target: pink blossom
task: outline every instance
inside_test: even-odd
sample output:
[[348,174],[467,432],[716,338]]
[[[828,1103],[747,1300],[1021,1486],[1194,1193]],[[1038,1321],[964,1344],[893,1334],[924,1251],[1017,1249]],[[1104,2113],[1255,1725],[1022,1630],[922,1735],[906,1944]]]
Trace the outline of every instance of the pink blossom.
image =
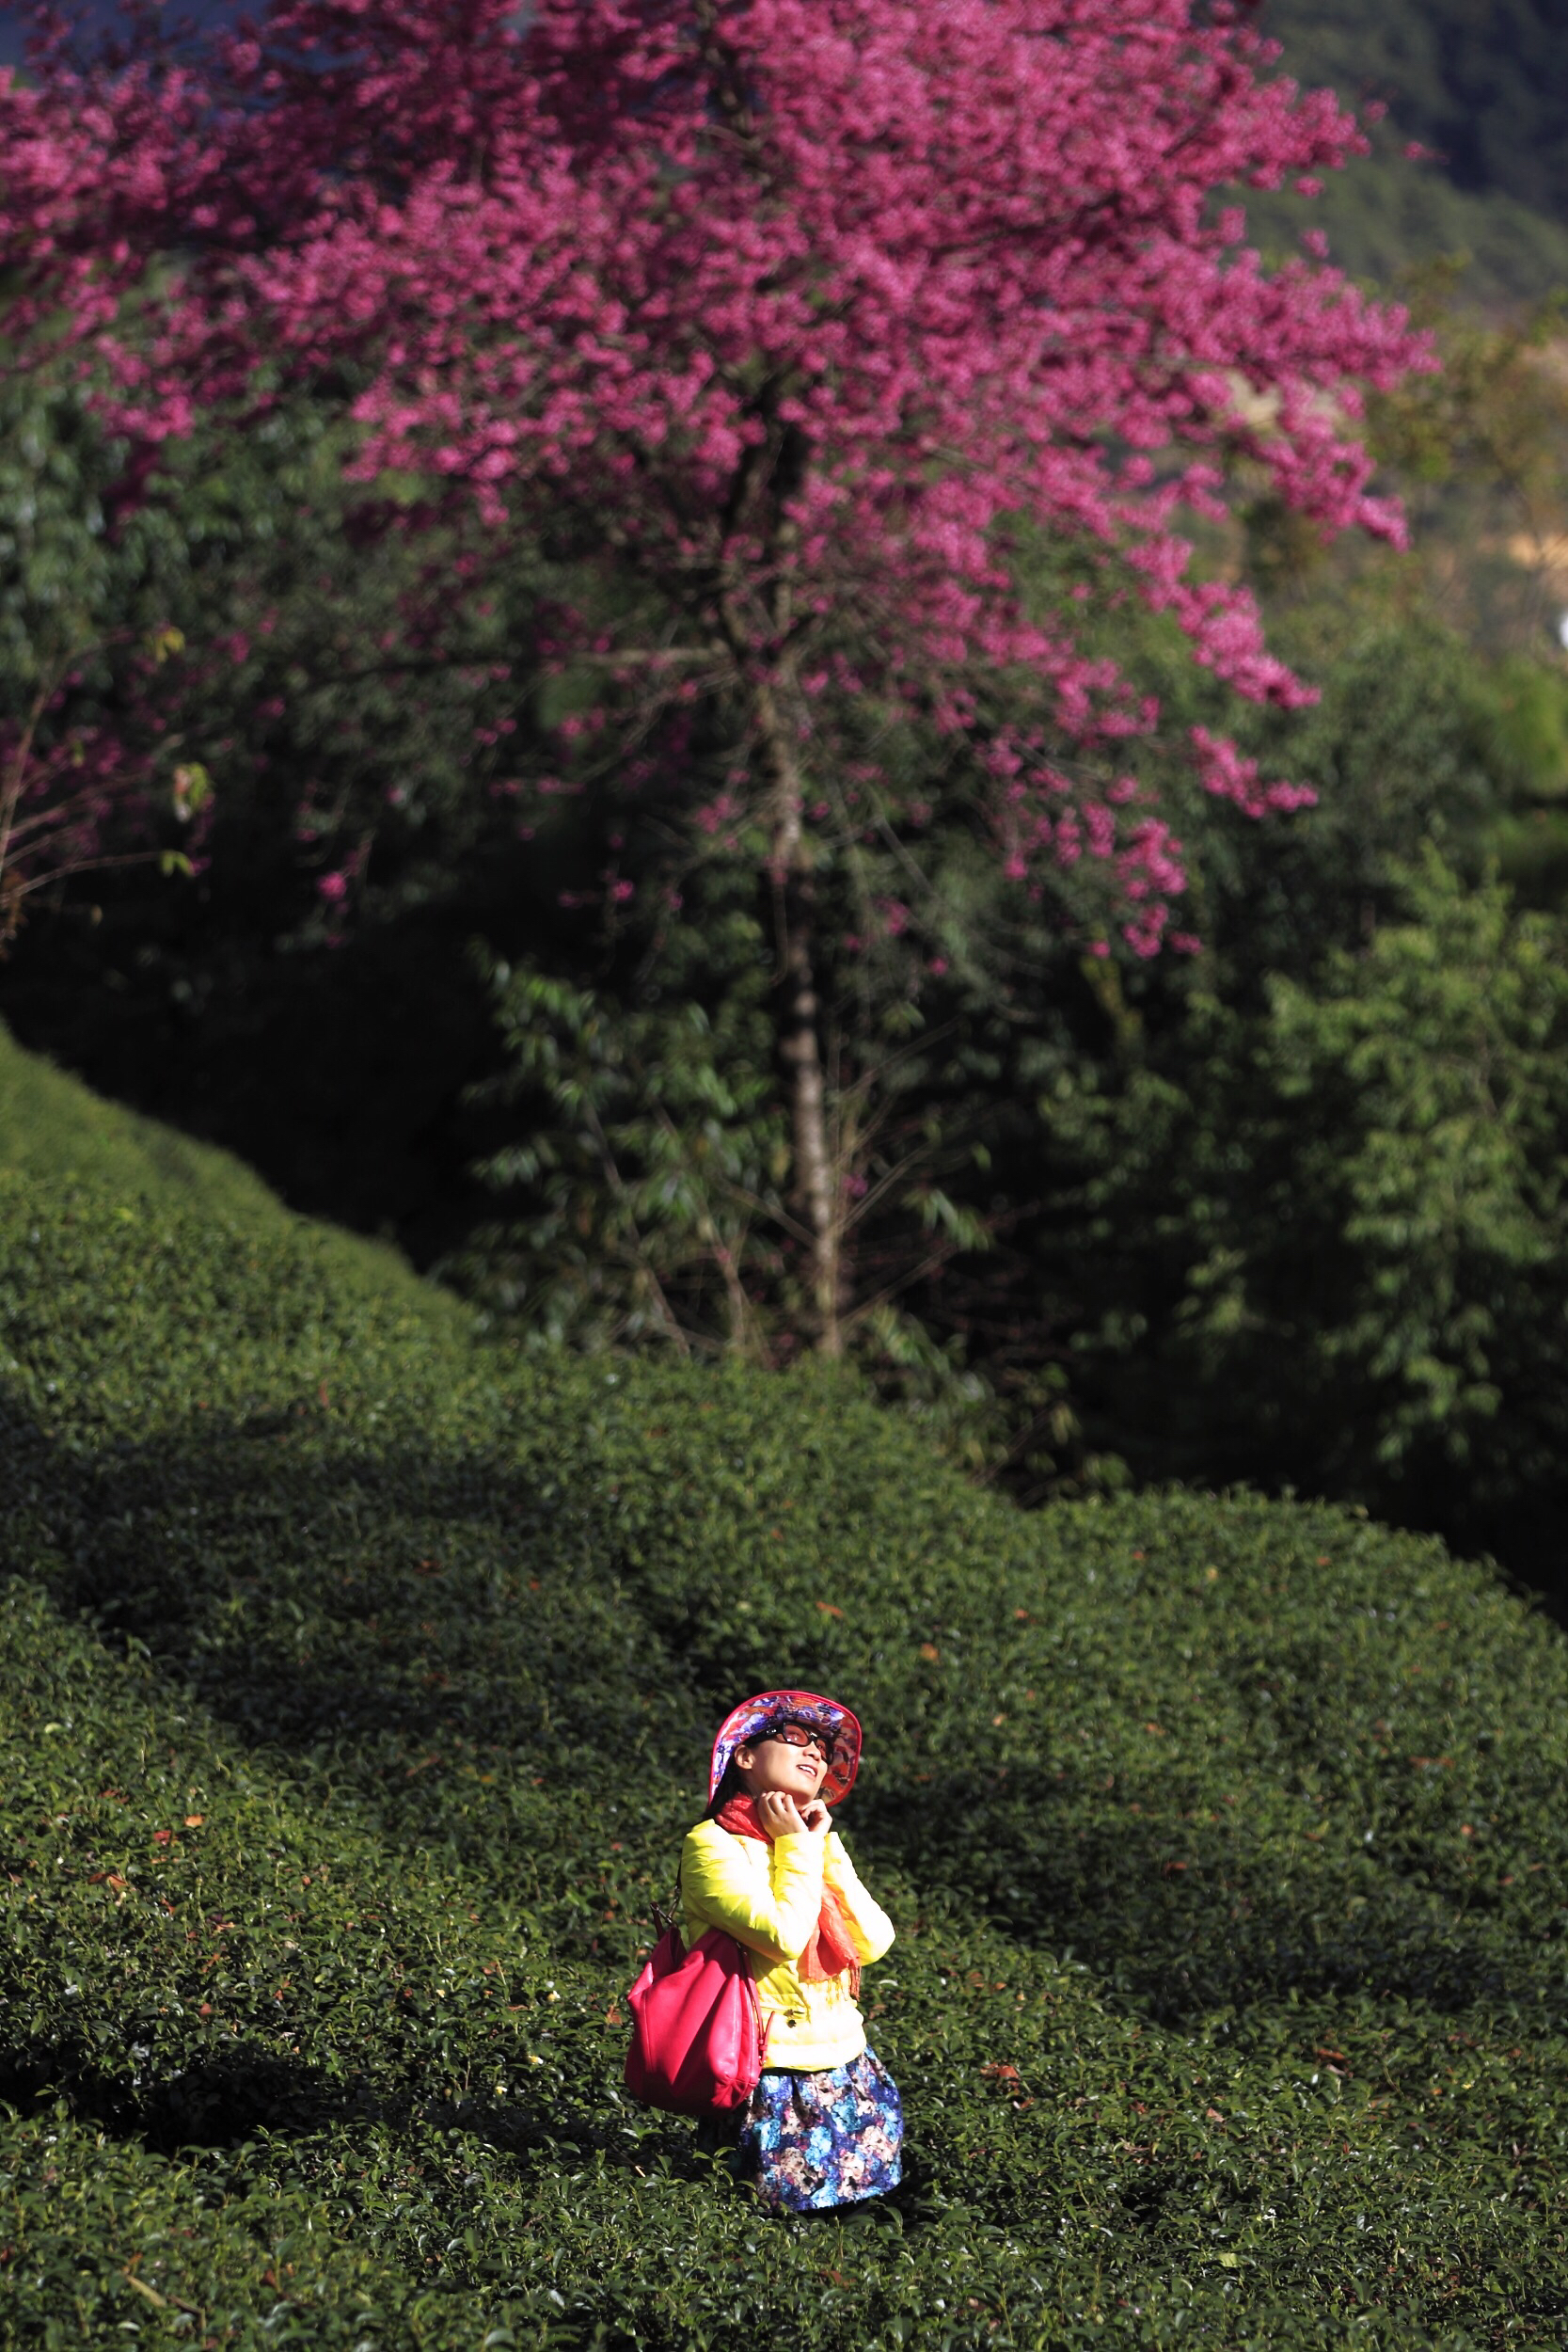
[[[780,707],[805,780],[794,818],[830,821],[817,762],[834,757],[835,704],[921,702],[981,777],[1006,872],[1094,857],[1125,901],[1124,937],[1140,956],[1162,945],[1181,864],[1169,838],[1127,829],[1137,794],[1097,792],[988,724],[979,689],[993,675],[1022,678],[1094,774],[1106,750],[1151,730],[1159,714],[1083,636],[1131,595],[1174,619],[1196,661],[1243,697],[1292,709],[1311,692],[1269,648],[1246,591],[1196,576],[1177,510],[1224,511],[1223,453],[1239,455],[1327,535],[1352,528],[1398,543],[1403,525],[1349,427],[1363,395],[1433,361],[1402,309],[1367,300],[1308,242],[1296,260],[1266,269],[1225,190],[1316,185],[1367,145],[1331,93],[1298,89],[1237,8],[1198,12],[1186,1],[925,0],[712,0],[713,39],[678,0],[270,0],[258,25],[75,69],[64,42],[44,43],[32,80],[0,83],[0,216],[18,266],[7,350],[73,340],[137,485],[201,415],[351,370],[356,480],[441,475],[495,540],[448,560],[449,580],[477,580],[510,535],[575,534],[617,589],[640,580],[684,634],[676,646],[562,610],[542,660],[558,675],[586,655],[669,712],[720,693],[752,716]],[[1204,788],[1259,818],[1310,799],[1198,729],[1192,742]],[[1006,557],[1020,520],[1082,559],[1055,612],[1023,610]],[[743,787],[696,810],[698,834],[733,845]],[[560,720],[561,743],[591,748],[610,721],[604,707]],[[871,774],[848,779],[863,806],[888,787]],[[541,795],[588,788],[546,776]]]

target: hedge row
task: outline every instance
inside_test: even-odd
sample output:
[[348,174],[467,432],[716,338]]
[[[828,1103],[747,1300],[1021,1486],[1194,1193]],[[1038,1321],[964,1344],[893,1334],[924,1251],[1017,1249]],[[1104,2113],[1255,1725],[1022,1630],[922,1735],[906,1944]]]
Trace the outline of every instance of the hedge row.
[[[453,1306],[345,1238],[158,1174],[96,1105],[103,1151],[87,1172],[0,1172],[0,1569],[10,1577],[0,1637],[0,1989],[10,2026],[0,2059],[0,2344],[412,2346],[729,2346],[809,2318],[817,2345],[1555,2345],[1568,2313],[1561,2185],[1568,2134],[1564,1640],[1481,1571],[1336,1510],[1174,1493],[1023,1517],[959,1480],[846,1382],[597,1362],[539,1367],[474,1342]],[[902,1932],[865,1993],[911,2114],[911,2178],[887,2208],[841,2222],[760,2225],[673,2125],[617,2096],[626,1987],[701,1793],[711,1725],[735,1695],[780,1679],[837,1691],[863,1715],[869,1756],[845,1831]]]

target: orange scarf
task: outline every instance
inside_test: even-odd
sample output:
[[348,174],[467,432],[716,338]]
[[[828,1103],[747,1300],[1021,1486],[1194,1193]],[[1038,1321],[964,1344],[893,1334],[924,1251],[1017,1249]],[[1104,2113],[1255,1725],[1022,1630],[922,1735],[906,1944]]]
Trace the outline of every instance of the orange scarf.
[[[825,1884],[816,1926],[808,1944],[794,1964],[802,1981],[826,1981],[849,1971],[851,1995],[858,1994],[860,1975],[848,1918],[835,1892]],[[719,1826],[733,1835],[757,1839],[771,1846],[772,1841],[758,1823],[753,1797],[736,1794],[724,1804],[716,1817]]]

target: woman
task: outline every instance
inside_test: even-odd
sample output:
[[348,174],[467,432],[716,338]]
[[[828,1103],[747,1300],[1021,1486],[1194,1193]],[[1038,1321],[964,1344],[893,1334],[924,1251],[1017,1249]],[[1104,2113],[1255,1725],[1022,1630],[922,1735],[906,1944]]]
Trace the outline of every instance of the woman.
[[750,1950],[765,2033],[764,2073],[740,2119],[734,2168],[766,2211],[822,2212],[882,2194],[899,2183],[902,2120],[898,2090],[867,2044],[857,1997],[861,1966],[880,1957],[895,1940],[890,1921],[860,1883],[829,1817],[855,1782],[861,1753],[861,1725],[847,1708],[816,1693],[775,1690],[735,1708],[719,1731],[711,1756],[709,1813],[685,1838],[679,1880],[687,1944],[717,1926]]

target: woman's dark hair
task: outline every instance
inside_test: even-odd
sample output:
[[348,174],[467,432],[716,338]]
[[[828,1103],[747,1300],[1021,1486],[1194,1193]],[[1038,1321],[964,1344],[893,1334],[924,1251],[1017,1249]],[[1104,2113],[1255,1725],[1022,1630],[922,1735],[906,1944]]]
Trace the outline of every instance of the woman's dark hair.
[[713,1820],[733,1796],[745,1793],[745,1785],[732,1756],[727,1762],[722,1775],[704,1817],[708,1820]]

